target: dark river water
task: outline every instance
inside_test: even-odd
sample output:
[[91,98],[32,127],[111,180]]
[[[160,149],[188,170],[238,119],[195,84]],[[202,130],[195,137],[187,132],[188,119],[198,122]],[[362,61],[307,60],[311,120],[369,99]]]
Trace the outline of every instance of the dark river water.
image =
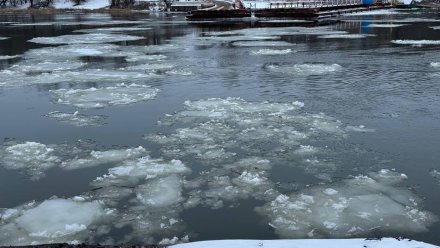
[[387,11],[348,16],[327,25],[281,21],[245,20],[238,22],[186,22],[183,14],[163,13],[159,14],[137,13],[125,15],[68,13],[53,15],[0,15],[0,234],[0,246],[58,242],[89,243],[167,243],[214,239],[341,238],[357,237],[402,236],[440,245],[440,166],[440,19],[437,13],[415,10]]

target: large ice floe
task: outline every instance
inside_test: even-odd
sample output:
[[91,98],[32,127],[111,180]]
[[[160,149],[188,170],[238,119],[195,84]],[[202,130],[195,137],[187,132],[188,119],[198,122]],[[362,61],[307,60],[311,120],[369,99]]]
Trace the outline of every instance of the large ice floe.
[[292,53],[292,50],[290,49],[258,49],[260,50],[252,51],[249,53],[252,55],[283,55]]
[[66,89],[52,90],[51,92],[57,100],[56,101],[57,103],[70,105],[82,108],[100,108],[108,106],[123,105],[154,99],[159,91],[159,90],[145,85],[131,84],[127,85],[123,84],[118,84],[118,85],[109,87],[101,88],[75,89]]
[[33,179],[37,180],[44,176],[46,170],[55,167],[60,167],[67,170],[72,169],[77,169],[105,164],[120,162],[129,159],[133,159],[145,155],[146,151],[143,147],[123,149],[116,149],[100,151],[89,150],[88,145],[80,142],[75,145],[47,145],[35,142],[25,142],[16,144],[5,143],[0,148],[0,165],[8,169],[19,170]]
[[397,186],[406,179],[406,175],[383,169],[376,173],[371,173],[367,176],[361,175],[344,180],[338,184],[311,187],[290,195],[281,194],[258,210],[262,214],[267,215],[270,220],[269,224],[282,237],[298,238],[303,237],[343,237],[367,235],[375,230],[383,232],[402,233],[412,233],[425,231],[437,218],[431,213],[420,209],[420,200],[412,191]]
[[267,64],[263,67],[269,71],[280,73],[292,74],[305,76],[312,75],[318,75],[339,72],[344,68],[338,64],[333,64],[311,63],[307,63],[305,64],[297,64],[293,65],[279,64]]
[[34,38],[28,41],[31,42],[41,44],[76,44],[80,43],[83,44],[106,43],[110,42],[131,41],[143,39],[144,38],[139,36],[125,35],[123,34],[93,33],[90,34],[65,35],[54,37],[40,37]]
[[33,202],[11,209],[0,209],[0,245],[29,245],[53,243],[61,243],[65,242],[74,243],[89,241],[95,234],[103,231],[103,228],[97,228],[106,224],[110,223],[115,210],[105,208],[97,201],[86,200],[82,197],[75,197],[71,199],[54,198],[44,201],[38,204]]

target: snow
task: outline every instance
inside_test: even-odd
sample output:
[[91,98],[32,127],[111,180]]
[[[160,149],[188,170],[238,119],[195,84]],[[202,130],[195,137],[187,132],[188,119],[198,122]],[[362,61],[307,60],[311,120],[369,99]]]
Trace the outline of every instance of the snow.
[[83,2],[79,5],[73,6],[72,1],[60,0],[54,2],[54,7],[57,8],[62,8],[67,9],[65,8],[74,9],[96,9],[105,8],[109,7],[109,1],[107,0],[90,0]]
[[384,169],[376,173],[370,173],[369,176],[361,175],[345,180],[338,184],[332,186],[330,190],[327,185],[307,188],[298,193],[287,195],[281,194],[258,210],[261,214],[268,215],[270,223],[281,237],[291,238],[310,237],[345,237],[365,235],[373,229],[378,229],[382,231],[401,232],[408,232],[413,233],[426,231],[431,224],[438,219],[431,213],[420,209],[421,200],[409,190],[398,186],[402,181],[406,179],[406,175]]
[[297,64],[293,65],[277,64],[267,64],[264,68],[270,71],[280,73],[292,74],[305,76],[314,75],[320,75],[330,73],[338,72],[342,70],[342,66],[336,64],[308,63],[306,64]]
[[285,240],[217,240],[193,242],[174,245],[170,247],[175,248],[203,248],[207,247],[214,248],[258,248],[262,247],[279,248],[320,248],[324,247],[329,248],[353,248],[357,247],[380,248],[439,248],[437,246],[414,240],[389,238],[383,238],[378,240],[358,239],[307,239]]
[[49,113],[46,116],[62,123],[73,125],[79,127],[97,127],[102,126],[106,123],[105,122],[106,117],[101,115],[87,115],[81,114],[77,111],[73,113],[66,113],[58,111],[54,111]]
[[88,237],[87,230],[100,221],[103,217],[107,217],[104,209],[97,201],[79,201],[72,199],[53,198],[55,199],[46,200],[39,204],[32,203],[13,209],[8,209],[4,212],[14,212],[13,216],[6,219],[0,220],[0,245],[16,245],[43,244],[61,242],[71,239],[84,239]]
[[57,103],[70,105],[82,108],[99,108],[118,105],[125,105],[148,100],[155,98],[159,90],[145,85],[129,84],[130,85],[119,84],[111,87],[99,88],[77,89],[66,89],[52,90],[51,92],[57,100]]
[[404,45],[410,45],[414,47],[421,47],[427,45],[440,45],[440,41],[438,40],[392,40],[391,42],[395,44]]
[[283,55],[292,53],[292,50],[290,49],[260,49],[256,51],[251,51],[250,54],[253,55]]
[[345,14],[345,16],[366,16],[383,15],[393,15],[400,14],[402,13],[395,10],[389,9],[385,9],[383,10],[379,10],[367,11],[363,12],[351,13]]
[[40,37],[34,38],[28,41],[31,42],[41,44],[79,44],[77,43],[86,44],[106,43],[110,42],[131,41],[143,39],[143,37],[137,36],[119,34],[95,33],[90,34],[65,35],[53,37]]

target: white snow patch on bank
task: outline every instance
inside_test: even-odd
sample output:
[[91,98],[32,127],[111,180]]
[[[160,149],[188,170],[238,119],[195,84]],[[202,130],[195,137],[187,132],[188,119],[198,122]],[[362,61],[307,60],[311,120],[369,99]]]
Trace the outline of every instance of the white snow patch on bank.
[[330,195],[326,185],[303,189],[300,193],[288,195],[281,194],[274,200],[268,203],[263,207],[258,209],[259,212],[268,216],[270,220],[270,224],[281,237],[345,237],[365,235],[373,229],[395,232],[408,232],[413,233],[427,231],[429,226],[438,218],[429,212],[420,209],[420,200],[410,190],[396,186],[402,181],[406,179],[406,175],[387,170],[382,170],[377,173],[372,173],[368,176],[360,175],[343,181],[339,184],[333,185]]
[[90,34],[65,35],[53,37],[40,37],[34,38],[28,41],[31,42],[41,44],[79,44],[77,43],[87,44],[106,43],[110,42],[131,41],[143,39],[143,37],[137,36],[119,34],[95,33]]
[[160,90],[143,85],[131,84],[127,85],[123,84],[119,84],[111,87],[99,88],[77,89],[66,89],[52,90],[51,92],[57,100],[57,103],[70,105],[82,108],[99,108],[118,105],[125,105],[148,100],[154,99],[159,91]]
[[377,240],[355,239],[311,239],[279,240],[216,240],[195,242],[173,245],[172,248],[207,248],[205,247],[214,248],[258,248],[262,247],[279,248],[335,248],[353,248],[357,247],[380,248],[438,248],[438,246],[433,245],[423,242],[405,239],[385,238]]
[[59,9],[97,9],[106,8],[110,6],[110,4],[108,0],[92,0],[82,1],[81,4],[77,5],[74,4],[74,1],[68,0],[55,0],[52,5],[54,8]]

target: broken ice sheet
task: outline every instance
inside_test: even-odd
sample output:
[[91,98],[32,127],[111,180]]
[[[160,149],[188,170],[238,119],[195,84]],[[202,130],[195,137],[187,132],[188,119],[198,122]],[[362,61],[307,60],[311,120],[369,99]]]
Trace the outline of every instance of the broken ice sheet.
[[0,166],[13,170],[19,170],[30,177],[34,180],[38,180],[45,175],[45,171],[54,167],[60,167],[63,169],[77,169],[111,163],[121,162],[125,160],[132,159],[145,155],[146,151],[143,147],[123,149],[116,149],[100,151],[92,150],[85,144],[78,142],[74,145],[69,145],[65,144],[57,145],[52,144],[48,145],[30,141],[16,144],[10,143],[4,143],[0,148]]
[[84,242],[90,240],[93,234],[97,232],[98,225],[103,225],[110,224],[113,218],[114,210],[105,208],[97,201],[93,201],[87,200],[82,197],[74,197],[70,199],[54,198],[39,203],[33,202],[11,209],[0,209],[0,245],[5,246],[29,245],[72,242]]
[[[175,235],[175,232],[182,227],[178,218],[178,214],[183,210],[182,203],[184,197],[182,193],[183,189],[183,175],[187,174],[191,171],[180,160],[165,161],[161,159],[153,159],[149,156],[145,156],[134,160],[126,161],[120,166],[110,168],[108,173],[95,179],[92,185],[97,188],[87,194],[92,198],[104,203],[108,206],[119,206],[124,202],[121,213],[115,221],[116,227],[130,226],[133,231],[126,236],[125,242],[129,242],[135,240],[140,240],[143,242],[158,242],[152,238],[157,234],[164,235]],[[128,201],[131,204],[124,204]]]
[[98,115],[87,115],[81,114],[77,111],[73,113],[66,113],[58,111],[49,112],[46,116],[62,123],[73,125],[79,127],[97,127],[105,125],[106,116]]
[[290,49],[258,49],[260,50],[251,51],[250,54],[253,55],[283,55],[292,53],[292,50]]
[[115,86],[100,88],[76,89],[66,89],[52,90],[50,91],[56,99],[56,103],[70,105],[81,108],[100,108],[118,105],[125,105],[150,100],[156,97],[159,90],[145,85],[131,84],[118,84]]
[[421,209],[421,201],[414,193],[407,189],[399,186],[402,181],[406,179],[406,175],[384,169],[376,173],[371,173],[367,176],[363,175],[356,176],[333,185],[321,185],[304,189],[300,192],[288,195],[281,194],[258,210],[262,215],[267,215],[270,220],[269,224],[282,238],[292,238],[315,237],[319,238],[361,236],[368,234],[373,228],[386,232],[402,232],[411,233],[427,231],[429,226],[438,219],[431,213]]
[[53,37],[40,37],[34,38],[28,41],[31,42],[41,44],[86,44],[107,43],[111,42],[130,41],[138,40],[143,39],[143,37],[130,35],[118,34],[96,33],[91,34],[85,34],[69,35],[65,35]]

